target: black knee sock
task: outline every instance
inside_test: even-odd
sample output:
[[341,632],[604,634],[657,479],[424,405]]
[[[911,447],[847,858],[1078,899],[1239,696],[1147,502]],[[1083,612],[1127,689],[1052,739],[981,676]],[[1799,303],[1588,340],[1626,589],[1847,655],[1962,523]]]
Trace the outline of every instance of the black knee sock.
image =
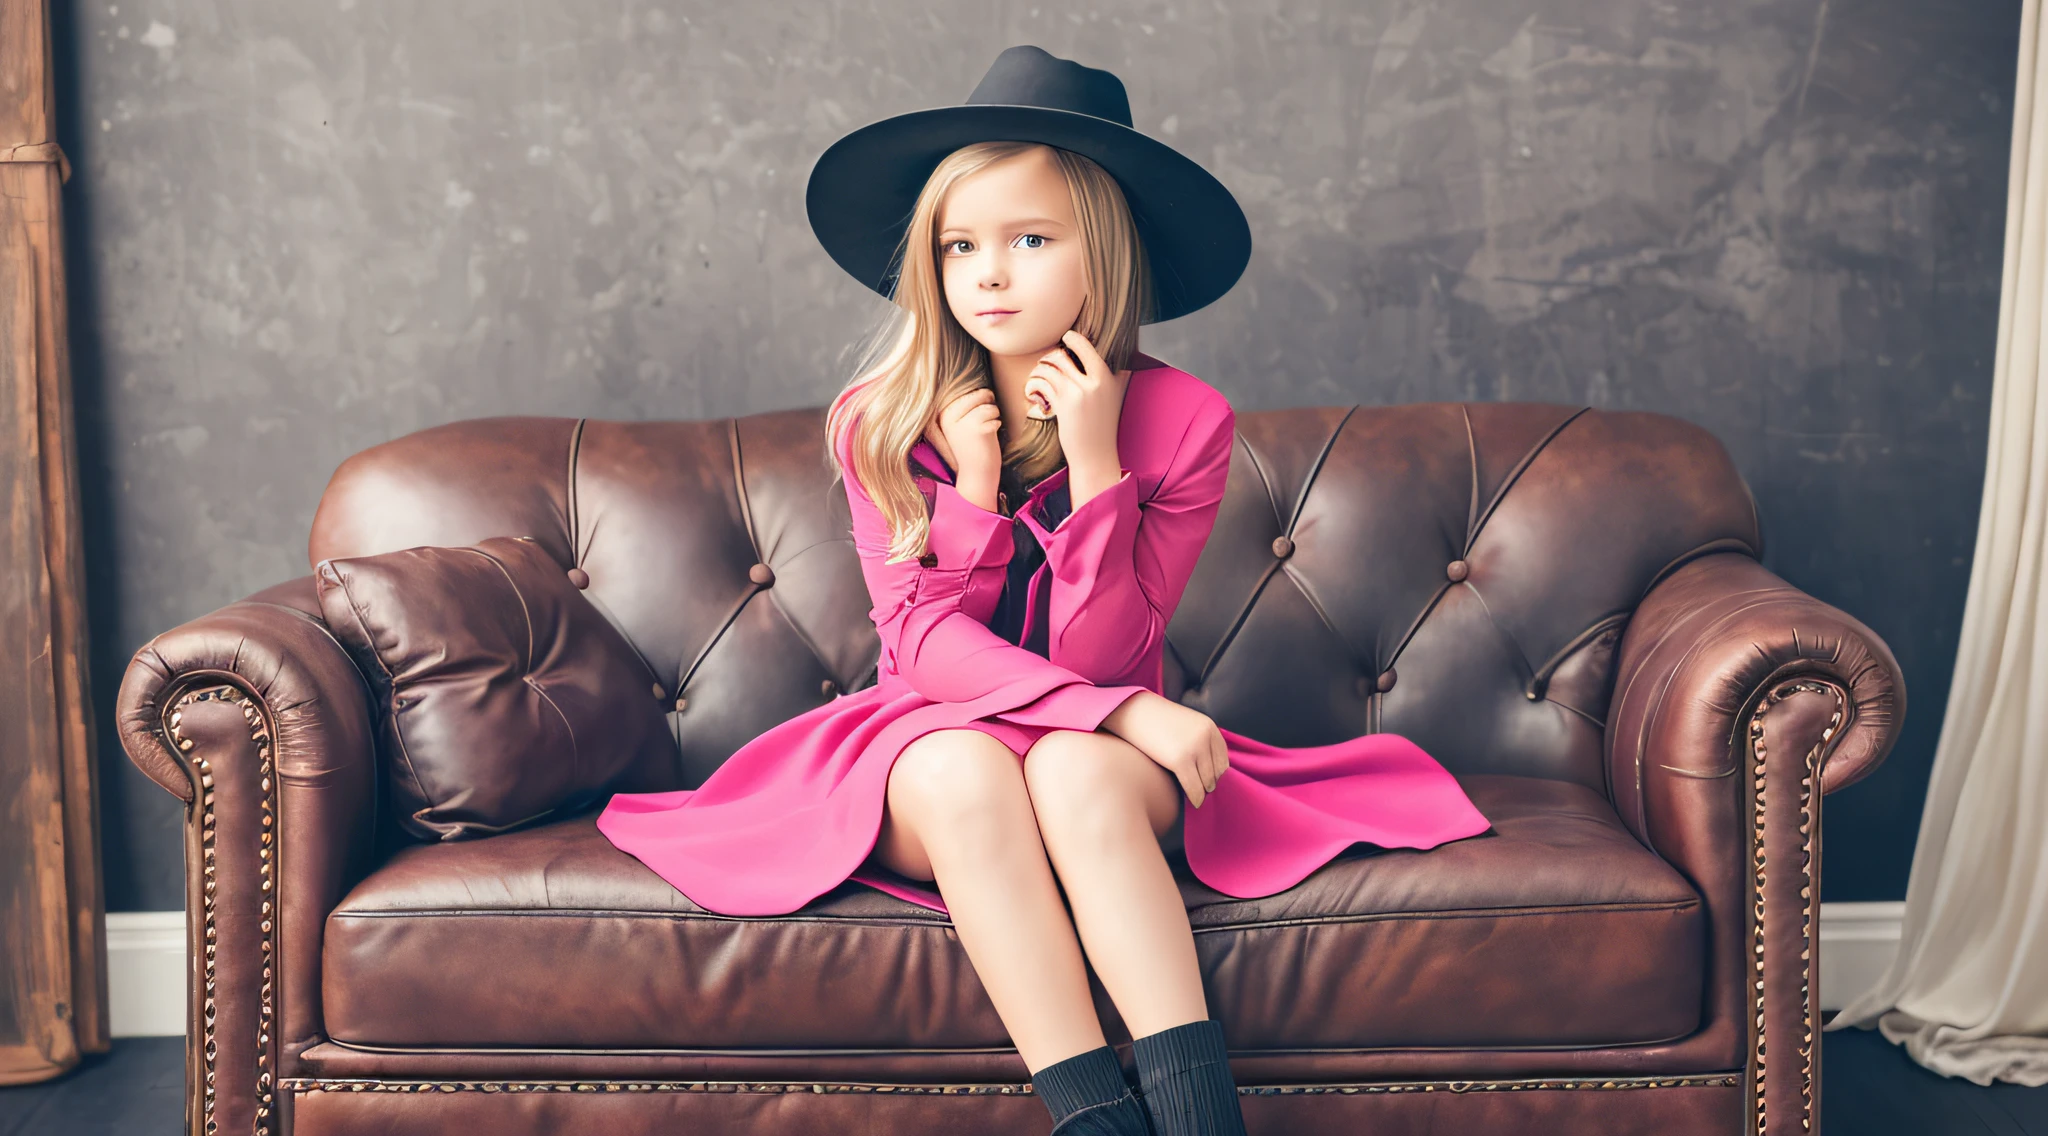
[[1134,1053],[1143,1097],[1157,1136],[1246,1136],[1235,1081],[1229,1067],[1221,1022],[1205,1018],[1134,1039]]
[[1112,1047],[1105,1045],[1045,1067],[1032,1075],[1034,1090],[1043,1100],[1056,1123],[1074,1112],[1091,1105],[1119,1100],[1130,1088]]

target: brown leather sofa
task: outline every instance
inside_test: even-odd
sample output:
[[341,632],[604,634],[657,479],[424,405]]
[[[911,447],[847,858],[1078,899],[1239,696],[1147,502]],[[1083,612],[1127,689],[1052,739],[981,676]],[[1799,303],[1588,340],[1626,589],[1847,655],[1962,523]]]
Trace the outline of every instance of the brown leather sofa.
[[[1817,907],[1821,796],[1870,773],[1896,739],[1905,700],[1896,660],[1868,628],[1763,569],[1755,501],[1715,438],[1674,417],[1539,404],[1443,404],[1241,412],[1228,499],[1170,631],[1166,691],[1235,730],[1281,745],[1311,745],[1385,729],[1413,738],[1458,775],[1495,830],[1427,852],[1355,847],[1286,893],[1239,901],[1204,888],[1177,862],[1214,1014],[1225,1024],[1250,1129],[1266,1133],[1810,1133],[1818,1128]],[[194,1133],[1048,1132],[1050,1119],[945,918],[851,882],[787,917],[729,918],[702,911],[596,833],[591,812],[478,840],[419,843],[391,823],[370,686],[322,622],[311,575],[274,586],[161,635],[137,651],[119,695],[123,745],[141,769],[185,802],[192,958],[188,1124]],[[839,489],[825,466],[821,407],[715,421],[634,423],[502,417],[430,428],[355,455],[336,472],[313,521],[311,560],[528,534],[590,582],[586,593],[671,684],[674,763],[641,779],[689,788],[752,735],[873,678],[878,647]],[[1128,1061],[1129,1035],[1097,985],[1105,1027]]]

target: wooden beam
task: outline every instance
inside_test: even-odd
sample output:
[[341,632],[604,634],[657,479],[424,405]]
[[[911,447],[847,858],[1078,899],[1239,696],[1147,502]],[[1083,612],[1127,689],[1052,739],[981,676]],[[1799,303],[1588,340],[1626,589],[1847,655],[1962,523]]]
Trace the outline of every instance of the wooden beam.
[[99,852],[94,724],[88,684],[82,529],[68,354],[60,188],[70,169],[55,140],[49,28],[45,0],[0,0],[0,416],[0,623],[0,915],[0,1084],[51,1077],[74,1065],[82,1053],[105,1051],[109,1042],[102,879]]

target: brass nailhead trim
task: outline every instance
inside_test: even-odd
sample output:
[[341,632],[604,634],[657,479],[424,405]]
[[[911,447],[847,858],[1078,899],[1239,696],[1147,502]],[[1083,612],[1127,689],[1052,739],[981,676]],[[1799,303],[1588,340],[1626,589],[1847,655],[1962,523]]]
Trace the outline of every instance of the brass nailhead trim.
[[[181,733],[184,708],[194,702],[217,701],[238,704],[257,750],[262,830],[257,851],[261,905],[262,956],[255,1085],[255,1136],[269,1136],[274,1102],[271,1070],[275,1056],[272,1046],[277,961],[276,854],[282,845],[277,836],[277,781],[273,761],[272,734],[259,703],[235,686],[219,685],[188,691],[177,698],[166,718],[165,731],[177,753],[191,753],[195,742]],[[201,1066],[203,1131],[211,1136],[219,1133],[216,1105],[216,957],[218,942],[215,902],[217,888],[213,772],[207,758],[194,756],[188,772],[196,786],[195,803],[199,806],[204,882],[202,891],[203,981]]]
[[[878,1085],[821,1082],[663,1081],[460,1081],[448,1082],[363,1079],[286,1078],[281,1086],[294,1093],[341,1092],[406,1093],[703,1093],[945,1095],[1034,1095],[1031,1084]],[[1378,1084],[1239,1086],[1240,1096],[1361,1095],[1442,1092],[1633,1090],[1682,1087],[1740,1087],[1743,1078],[1738,1073],[1663,1077],[1625,1078],[1555,1078],[1512,1080],[1464,1080]]]
[[1777,703],[1795,693],[1826,693],[1835,699],[1835,709],[1819,740],[1806,753],[1800,788],[1799,830],[1804,838],[1805,876],[1801,889],[1801,1005],[1808,1008],[1803,1014],[1803,1033],[1799,1056],[1801,1068],[1801,1128],[1812,1131],[1814,1055],[1810,981],[1815,893],[1819,884],[1813,875],[1816,832],[1813,822],[1813,790],[1820,771],[1820,759],[1845,719],[1844,692],[1833,685],[1809,680],[1786,682],[1767,693],[1750,718],[1749,735],[1754,764],[1752,856],[1754,925],[1753,938],[1755,1109],[1754,1132],[1762,1136],[1767,1134],[1765,979],[1765,829],[1766,747],[1764,741],[1764,717]]

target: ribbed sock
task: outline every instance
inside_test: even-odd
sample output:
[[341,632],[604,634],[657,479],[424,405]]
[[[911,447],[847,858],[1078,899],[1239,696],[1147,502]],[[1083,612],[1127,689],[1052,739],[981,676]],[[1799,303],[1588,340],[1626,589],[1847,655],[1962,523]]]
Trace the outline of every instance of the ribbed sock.
[[1031,1077],[1035,1092],[1041,1097],[1057,1123],[1072,1113],[1088,1106],[1118,1100],[1130,1087],[1112,1047],[1105,1045],[1044,1067]]
[[1236,1087],[1229,1065],[1221,1022],[1211,1018],[1175,1026],[1134,1040],[1134,1053],[1143,1098],[1158,1136],[1247,1136]]

